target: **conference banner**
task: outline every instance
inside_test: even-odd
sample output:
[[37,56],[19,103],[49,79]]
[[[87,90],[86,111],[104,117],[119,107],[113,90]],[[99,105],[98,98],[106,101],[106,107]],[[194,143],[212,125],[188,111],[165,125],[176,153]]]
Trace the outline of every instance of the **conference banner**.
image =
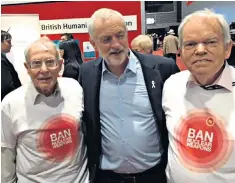
[[[61,34],[66,32],[69,33],[88,33],[88,26],[90,19],[91,18],[74,18],[72,19],[65,19],[47,20],[41,20],[40,22],[41,30],[41,34],[46,34],[44,35],[51,34]],[[137,30],[137,16],[135,15],[132,15],[128,16],[124,16],[128,30],[129,31],[133,31]]]

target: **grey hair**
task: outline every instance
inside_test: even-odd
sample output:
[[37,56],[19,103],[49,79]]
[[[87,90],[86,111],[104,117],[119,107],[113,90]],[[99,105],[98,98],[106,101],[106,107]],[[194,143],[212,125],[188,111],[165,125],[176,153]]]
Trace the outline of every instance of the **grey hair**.
[[153,47],[153,42],[151,38],[147,35],[140,35],[136,37],[132,40],[131,45],[132,46],[134,45],[132,44],[137,44],[138,47],[145,50],[146,49],[152,49]]
[[110,9],[106,8],[102,8],[94,12],[90,19],[88,26],[88,31],[91,38],[93,38],[94,30],[94,26],[96,18],[97,19],[107,20],[111,17],[117,17],[122,18],[120,19],[124,21],[123,22],[127,30],[126,23],[122,14],[115,10]]
[[224,17],[222,14],[218,14],[209,9],[203,9],[205,10],[201,10],[193,12],[193,13],[186,16],[181,23],[178,29],[179,37],[179,46],[182,47],[183,39],[183,29],[184,27],[192,18],[197,17],[202,17],[215,18],[219,23],[221,27],[223,33],[224,39],[224,44],[230,43],[231,39],[229,26]]
[[55,44],[48,38],[43,37],[33,42],[27,46],[24,52],[26,62],[30,61],[28,59],[28,58],[31,48],[35,45],[40,45],[43,49],[48,50],[48,45],[51,45],[56,51],[56,59],[59,60],[60,60],[60,55],[57,49]]

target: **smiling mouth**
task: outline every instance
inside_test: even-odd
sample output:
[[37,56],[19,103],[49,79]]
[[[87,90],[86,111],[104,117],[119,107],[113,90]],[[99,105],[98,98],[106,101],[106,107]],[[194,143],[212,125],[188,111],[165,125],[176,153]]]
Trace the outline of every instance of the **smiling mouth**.
[[122,49],[121,51],[115,52],[111,52],[110,55],[118,55],[124,51]]
[[211,62],[211,60],[205,59],[200,59],[202,60],[197,60],[192,63],[202,63]]
[[40,78],[37,80],[42,81],[47,81],[51,79],[51,77],[46,77],[48,78]]

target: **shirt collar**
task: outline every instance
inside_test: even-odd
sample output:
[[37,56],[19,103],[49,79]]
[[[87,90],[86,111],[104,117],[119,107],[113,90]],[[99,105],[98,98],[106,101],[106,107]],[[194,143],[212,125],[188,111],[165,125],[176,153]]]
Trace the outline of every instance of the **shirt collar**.
[[[230,67],[226,61],[225,66],[221,74],[212,85],[208,85],[210,86],[217,85],[222,86],[222,87],[227,89],[227,90],[231,91],[233,90],[232,81],[233,83],[231,70]],[[187,82],[187,87],[189,87],[193,85],[199,85],[196,81],[193,75],[191,73]]]
[[[129,52],[129,60],[127,66],[125,70],[127,70],[127,69],[131,71],[136,74],[137,70],[136,72],[137,68],[137,62],[138,60],[134,54],[130,49]],[[105,71],[109,72],[108,68],[106,66],[105,61],[103,58],[102,65],[102,75],[103,75]]]
[[[39,93],[32,82],[30,83],[30,87],[29,89],[31,94],[31,98],[33,103],[33,105],[35,105],[39,103],[40,103],[41,100],[39,99],[46,98],[46,96],[43,96],[45,95]],[[60,92],[60,90],[58,82],[56,84],[55,90],[53,94],[50,96],[57,96]]]

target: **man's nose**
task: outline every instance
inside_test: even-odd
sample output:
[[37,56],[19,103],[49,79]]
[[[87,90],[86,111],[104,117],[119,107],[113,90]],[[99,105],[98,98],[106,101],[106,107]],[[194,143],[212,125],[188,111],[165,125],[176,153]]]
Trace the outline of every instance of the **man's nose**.
[[46,66],[45,62],[42,62],[41,71],[47,72],[48,70],[47,66]]
[[206,52],[205,44],[203,43],[198,43],[197,47],[196,48],[196,53],[199,54],[205,54]]
[[119,40],[117,38],[113,38],[112,42],[111,45],[112,43],[111,47],[114,48],[118,48],[119,49],[121,45]]

